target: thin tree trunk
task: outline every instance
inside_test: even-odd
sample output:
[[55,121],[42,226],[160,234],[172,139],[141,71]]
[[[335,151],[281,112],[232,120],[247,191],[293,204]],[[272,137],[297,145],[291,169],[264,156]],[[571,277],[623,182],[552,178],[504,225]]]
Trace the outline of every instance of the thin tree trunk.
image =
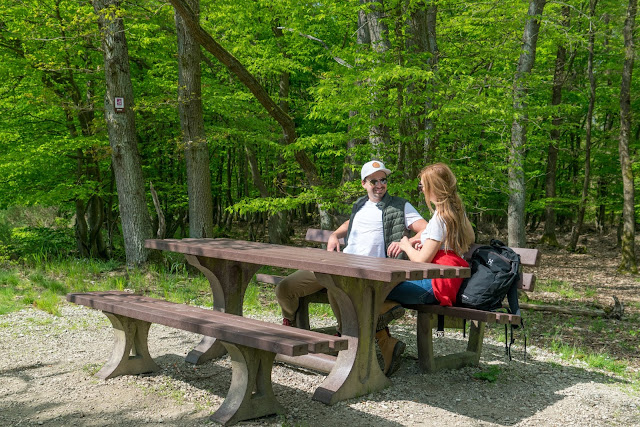
[[594,54],[595,32],[593,21],[595,17],[595,11],[597,4],[597,0],[590,0],[590,23],[588,48],[589,52],[588,59],[588,76],[590,87],[590,93],[588,109],[585,127],[586,132],[585,139],[585,167],[583,184],[577,219],[572,231],[568,250],[575,251],[579,237],[581,233],[583,224],[590,183],[590,178],[591,164],[590,159],[593,113],[595,104],[596,88],[596,83],[593,70],[594,62]]
[[537,42],[540,25],[540,18],[547,0],[530,0],[528,14],[524,30],[522,51],[519,60],[514,80],[513,93],[513,105],[515,118],[512,125],[510,154],[509,159],[509,192],[508,215],[508,245],[515,247],[525,247],[526,241],[524,216],[525,210],[525,183],[524,168],[526,136],[526,124],[528,117],[526,110],[526,103],[527,89],[524,85],[524,79],[531,71],[535,62]]
[[620,119],[619,154],[623,183],[623,226],[621,244],[621,261],[619,271],[638,273],[637,262],[635,256],[635,223],[634,200],[634,184],[632,160],[630,154],[631,120],[630,92],[634,59],[634,43],[633,34],[637,9],[637,0],[629,0],[623,32],[624,37],[625,55],[622,74],[620,97]]
[[[552,120],[552,129],[550,133],[550,141],[547,154],[547,163],[545,179],[545,196],[547,200],[545,208],[545,225],[541,243],[545,243],[555,247],[559,246],[556,234],[556,215],[555,208],[557,163],[560,137],[560,132],[559,127],[562,123],[562,117],[558,114]],[[565,70],[566,56],[566,48],[561,41],[557,50],[553,83],[551,105],[555,107],[562,103],[562,88],[566,78]],[[570,10],[568,6],[562,7],[562,23],[564,27],[568,27]]]
[[[430,54],[427,66],[435,75],[438,71],[439,61],[439,51],[436,34],[437,13],[438,7],[437,2],[433,0],[419,2],[411,13],[411,32],[412,40],[416,45],[419,52],[426,52]],[[421,120],[421,129],[424,133],[424,137],[421,144],[415,144],[410,154],[413,159],[410,175],[416,177],[419,171],[425,164],[430,162],[430,155],[436,146],[435,122],[431,119],[426,117],[428,113],[436,108],[432,94],[436,93],[436,79],[432,79],[426,83],[424,91],[428,95],[424,105],[424,111],[417,113],[425,118]]]
[[[189,237],[194,238],[204,238],[213,236],[213,211],[209,157],[209,150],[204,129],[203,111],[201,89],[201,59],[200,44],[194,39],[180,15],[176,13],[175,18],[177,37],[178,59],[179,74],[178,79],[178,106],[184,147],[187,181],[189,212]],[[197,19],[199,19],[199,0],[184,0],[188,2]]]
[[[368,4],[368,11],[365,16],[365,30],[368,31],[368,38],[373,51],[381,54],[387,51],[390,47],[387,25],[382,22],[385,11],[384,1],[376,0],[360,0],[361,5]],[[379,158],[382,156],[383,148],[389,144],[389,131],[387,126],[380,121],[383,119],[383,111],[375,107],[375,104],[379,103],[383,97],[380,91],[374,88],[371,96],[374,107],[369,114],[371,124],[369,128],[369,142],[372,148],[373,154]]]
[[[135,132],[135,117],[133,92],[130,75],[128,50],[123,20],[119,8],[120,0],[94,0],[93,6],[98,18],[98,22],[102,37],[102,47],[104,58],[106,89],[105,96],[105,116],[111,149],[112,164],[116,182],[127,266],[138,266],[148,259],[148,251],[144,246],[144,241],[152,236],[151,220],[147,209],[142,171]],[[124,98],[124,112],[115,112],[115,96]]]

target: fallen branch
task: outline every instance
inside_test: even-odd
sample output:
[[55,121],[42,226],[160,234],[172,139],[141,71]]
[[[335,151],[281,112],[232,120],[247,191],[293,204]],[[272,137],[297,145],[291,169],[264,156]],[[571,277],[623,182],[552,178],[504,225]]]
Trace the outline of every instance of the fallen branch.
[[[614,304],[612,307],[608,307],[604,309],[597,309],[579,308],[553,305],[543,304],[535,304],[521,303],[519,304],[520,308],[525,309],[573,315],[587,316],[592,317],[602,317],[620,319],[624,313],[624,306],[615,295],[613,296]],[[502,305],[507,309],[509,305]]]
[[521,309],[525,309],[541,311],[546,311],[556,313],[575,315],[595,317],[605,317],[606,315],[605,310],[595,309],[585,309],[568,307],[552,305],[534,304],[520,303],[519,305]]

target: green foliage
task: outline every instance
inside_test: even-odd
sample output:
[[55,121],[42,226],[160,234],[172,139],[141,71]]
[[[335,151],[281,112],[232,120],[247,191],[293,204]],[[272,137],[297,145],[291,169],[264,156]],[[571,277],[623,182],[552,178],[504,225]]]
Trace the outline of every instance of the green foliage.
[[14,287],[6,286],[3,283],[1,288],[0,286],[0,315],[3,315],[21,309],[23,306],[16,301],[16,294],[13,288]]
[[30,257],[32,262],[36,263],[40,262],[45,258],[53,256],[58,257],[62,257],[69,256],[75,250],[75,241],[72,230],[66,229],[55,229],[43,227],[20,227],[12,230],[10,242],[5,248],[5,255],[10,255],[18,257]]
[[[248,69],[276,102],[282,103],[295,123],[298,139],[291,145],[282,144],[282,130],[244,85],[206,51],[202,63],[202,96],[217,234],[229,234],[227,224],[255,213],[291,212],[296,219],[317,204],[342,214],[359,193],[358,166],[372,158],[381,158],[394,172],[390,191],[419,205],[423,202],[414,189],[417,172],[427,163],[445,161],[458,175],[460,193],[475,222],[504,224],[509,200],[509,173],[517,168],[509,163],[513,118],[513,78],[521,48],[527,2],[512,0],[488,3],[444,0],[437,2],[437,56],[412,39],[415,13],[424,12],[425,2],[391,1],[378,3],[244,0],[225,2],[201,1],[201,25]],[[93,197],[102,197],[112,254],[122,255],[115,179],[111,170],[111,150],[102,111],[105,87],[100,35],[92,5],[88,2],[11,0],[0,4],[0,153],[0,207],[45,205],[56,206],[63,220],[70,218]],[[584,177],[584,133],[589,90],[586,77],[588,28],[594,28],[581,3],[571,0],[567,4],[546,2],[533,72],[523,80],[526,87],[527,136],[524,167],[529,221],[534,225],[549,205],[556,209],[559,228],[573,223]],[[178,72],[173,8],[154,0],[141,4],[127,2],[119,12],[125,22],[135,100],[136,134],[145,183],[154,183],[167,223],[167,238],[188,236],[188,208],[185,151],[177,105]],[[617,148],[622,39],[619,35],[627,12],[622,2],[598,2],[598,16],[608,15],[608,21],[597,20],[595,46],[597,86],[587,222],[604,212],[607,223],[615,227],[622,209],[622,188]],[[19,225],[7,225],[0,212],[0,256],[51,256],[52,252],[31,242],[22,247],[11,246],[11,231]],[[360,42],[358,13],[370,13],[374,7],[380,11],[385,47]],[[559,131],[556,197],[545,195],[545,181],[550,134]],[[550,105],[558,47],[568,48],[561,104]],[[308,155],[318,173],[321,185],[313,188],[295,158],[300,149]],[[264,198],[252,178],[246,151],[255,152],[257,172],[268,194]],[[632,162],[639,181],[639,138],[632,138]],[[632,82],[632,111],[640,110],[638,79]],[[375,124],[382,132],[382,142],[375,146],[369,141]],[[356,171],[353,182],[342,181],[345,167]],[[562,9],[570,8],[570,26],[563,25]],[[288,94],[280,91],[285,80],[290,84]],[[145,195],[150,210],[155,213],[149,194]],[[50,224],[29,224],[33,227],[55,227]],[[72,245],[62,251],[67,255],[76,246]]]

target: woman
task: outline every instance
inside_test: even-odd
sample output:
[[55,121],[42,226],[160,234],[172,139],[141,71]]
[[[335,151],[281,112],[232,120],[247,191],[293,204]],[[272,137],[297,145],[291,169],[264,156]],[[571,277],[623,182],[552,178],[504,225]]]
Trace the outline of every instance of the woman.
[[[468,263],[461,257],[475,240],[473,229],[468,219],[461,199],[457,192],[457,179],[448,166],[442,163],[426,166],[421,172],[419,188],[423,193],[432,217],[421,236],[420,243],[413,246],[405,236],[400,242],[394,243],[389,247],[389,256],[395,256],[401,251],[405,252],[411,261],[422,262],[430,262],[443,265],[468,267]],[[387,298],[403,304],[438,304],[449,307],[455,303],[458,290],[462,282],[460,277],[450,279],[428,279],[405,281],[394,288]]]

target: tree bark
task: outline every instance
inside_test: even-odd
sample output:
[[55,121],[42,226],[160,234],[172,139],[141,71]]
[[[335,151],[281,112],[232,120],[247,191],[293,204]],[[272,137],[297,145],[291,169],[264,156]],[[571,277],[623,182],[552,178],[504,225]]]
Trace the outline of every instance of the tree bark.
[[579,237],[581,233],[583,224],[590,183],[590,178],[591,164],[590,160],[591,148],[592,124],[596,93],[596,83],[593,70],[594,62],[594,54],[595,32],[593,25],[593,21],[595,17],[595,11],[597,4],[597,0],[590,0],[590,22],[588,48],[588,75],[590,92],[588,109],[585,126],[586,133],[585,138],[585,164],[583,184],[577,219],[572,231],[568,250],[575,251]]
[[[138,266],[148,259],[148,251],[144,246],[144,241],[152,236],[151,221],[146,203],[143,177],[135,131],[135,120],[133,90],[130,75],[128,50],[123,19],[120,17],[119,0],[94,0],[93,5],[98,18],[98,24],[101,32],[105,71],[106,90],[105,95],[105,116],[110,144],[113,170],[115,175],[127,266]],[[124,97],[124,112],[115,112],[115,97]]]
[[[368,33],[368,40],[373,51],[379,54],[386,52],[390,47],[388,31],[388,27],[383,21],[385,5],[383,0],[359,0],[362,5],[368,4],[368,11],[364,17],[363,27]],[[387,126],[380,122],[384,114],[383,111],[374,107],[369,114],[371,124],[369,128],[369,141],[371,145],[374,156],[380,158],[382,155],[382,147],[389,145],[389,131]],[[383,96],[379,90],[374,89],[372,96],[372,103],[377,104]]]
[[[550,133],[550,141],[547,154],[547,163],[545,179],[545,196],[547,200],[545,208],[545,225],[541,243],[545,243],[557,247],[559,246],[556,234],[556,214],[555,210],[556,184],[557,163],[560,137],[560,132],[559,127],[562,123],[562,117],[556,114],[552,120],[552,129]],[[565,67],[566,61],[566,47],[561,41],[557,49],[551,101],[551,105],[555,107],[559,106],[562,102],[562,88],[566,79]],[[568,6],[562,7],[562,25],[568,28],[570,9]]]
[[[437,12],[438,7],[436,1],[431,0],[419,2],[411,13],[410,33],[412,42],[419,52],[425,52],[430,54],[428,62],[425,66],[429,68],[435,75],[438,71],[439,63],[439,51],[436,34]],[[410,154],[413,160],[409,177],[416,177],[424,164],[430,162],[430,155],[436,147],[436,141],[435,124],[433,120],[427,117],[427,113],[436,108],[432,95],[428,95],[423,108],[417,115],[426,117],[420,121],[419,126],[424,133],[424,137],[420,144],[415,144]],[[436,94],[436,78],[425,83],[424,92],[428,94]]]
[[[201,57],[200,44],[194,39],[180,15],[176,13],[175,18],[177,41],[179,76],[178,85],[178,105],[184,148],[187,180],[189,211],[189,237],[194,238],[205,238],[213,236],[213,213],[210,166],[209,161],[209,150],[204,128],[203,111],[201,89]],[[198,20],[200,7],[199,0],[186,0]]]
[[623,225],[621,247],[621,261],[619,271],[638,273],[637,262],[635,256],[635,223],[634,200],[634,182],[632,166],[632,160],[630,154],[631,122],[631,99],[630,95],[634,57],[634,43],[633,34],[637,9],[637,0],[629,0],[623,32],[624,38],[624,48],[625,55],[622,74],[620,96],[620,119],[619,154],[623,184]]
[[528,117],[526,110],[526,103],[527,89],[523,80],[531,71],[535,62],[537,42],[540,25],[540,18],[547,0],[530,0],[527,20],[525,24],[522,49],[514,79],[513,96],[514,120],[512,126],[509,162],[509,191],[508,214],[508,245],[515,247],[525,247],[526,243],[525,224],[524,218],[526,197],[525,192],[525,179],[524,170],[526,135],[526,124]]

